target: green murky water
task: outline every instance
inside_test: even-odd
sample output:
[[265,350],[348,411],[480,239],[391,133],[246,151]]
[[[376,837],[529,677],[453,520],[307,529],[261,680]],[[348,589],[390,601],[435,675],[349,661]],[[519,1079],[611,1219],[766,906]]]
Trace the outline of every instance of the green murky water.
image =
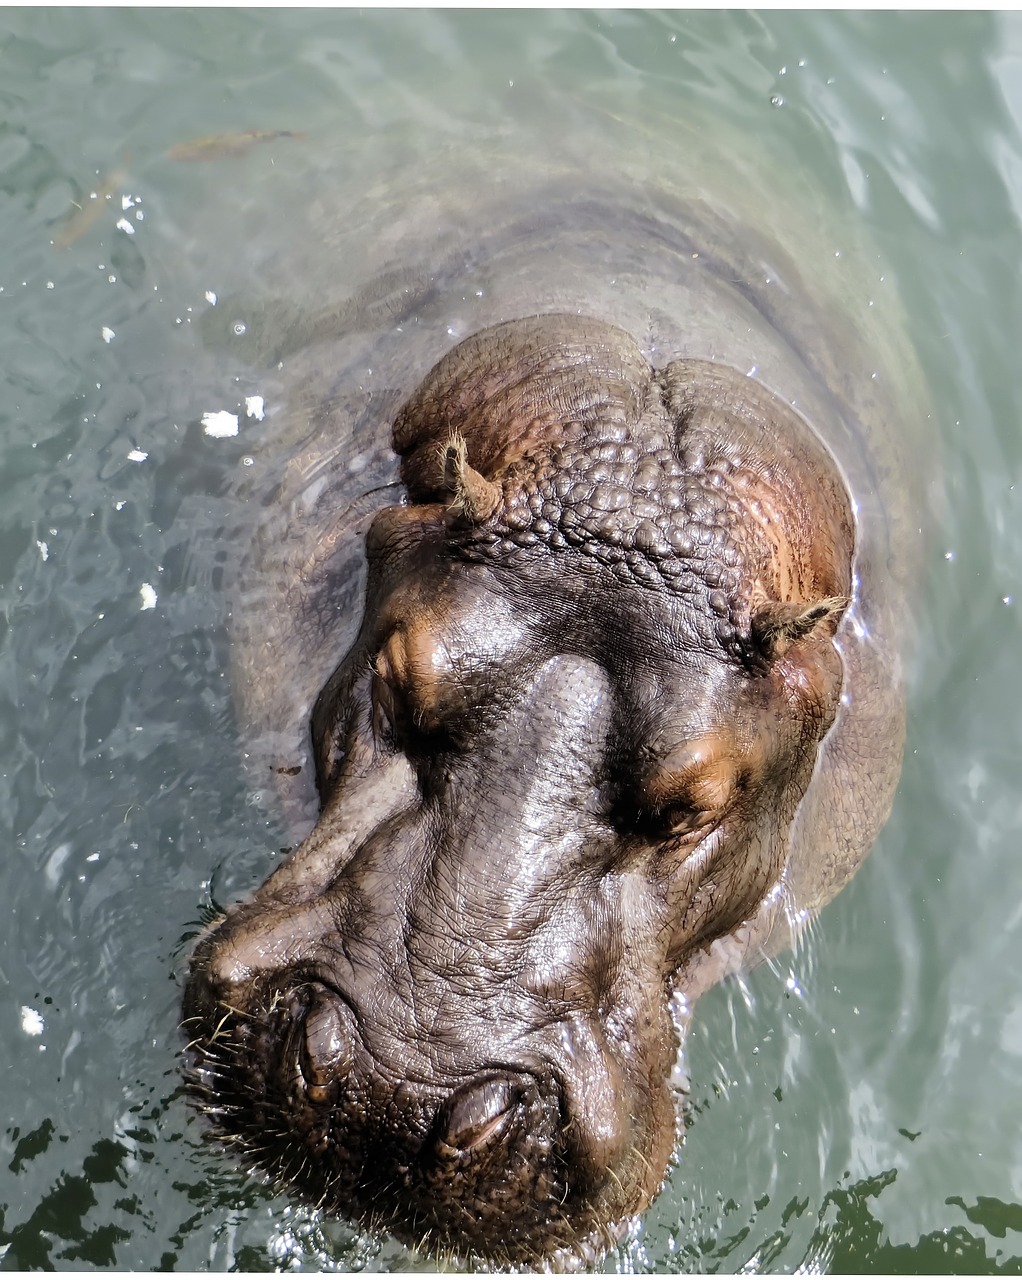
[[[177,1011],[183,955],[209,896],[226,901],[264,875],[285,838],[272,807],[247,784],[225,676],[229,642],[222,602],[226,490],[245,462],[247,440],[205,437],[199,416],[263,392],[248,364],[202,343],[206,297],[273,275],[281,228],[263,226],[264,209],[314,204],[325,179],[356,187],[403,155],[473,145],[518,127],[577,136],[599,165],[603,123],[587,102],[657,121],[688,111],[778,158],[779,184],[812,182],[836,220],[858,220],[879,246],[907,309],[934,405],[924,465],[938,455],[947,495],[921,585],[908,752],[894,815],[871,861],[821,919],[804,954],[714,992],[699,1006],[689,1051],[694,1115],[670,1188],[608,1266],[636,1270],[1022,1271],[1022,892],[1020,886],[1022,438],[1017,369],[1022,322],[1022,21],[1016,15],[657,14],[3,10],[0,14],[0,864],[0,1042],[6,1047],[0,1144],[0,1267],[412,1268],[412,1255],[289,1207],[209,1153],[179,1093]],[[167,159],[167,149],[192,138],[252,128],[303,132],[202,164]],[[295,298],[318,288],[311,249],[308,276],[291,280]],[[103,206],[95,221],[66,222],[74,204]]]

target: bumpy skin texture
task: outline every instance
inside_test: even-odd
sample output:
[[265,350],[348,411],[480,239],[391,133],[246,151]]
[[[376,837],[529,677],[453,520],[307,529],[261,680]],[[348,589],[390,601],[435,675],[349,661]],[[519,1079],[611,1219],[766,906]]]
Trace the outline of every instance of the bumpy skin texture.
[[[368,573],[362,629],[315,702],[311,731],[322,812],[313,832],[256,893],[207,930],[194,952],[184,1006],[193,1039],[192,1086],[219,1129],[251,1162],[323,1206],[439,1252],[502,1263],[571,1265],[595,1259],[658,1191],[678,1135],[670,1078],[679,1043],[670,1001],[679,988],[693,996],[735,960],[770,946],[778,925],[832,893],[844,867],[816,882],[792,861],[793,834],[846,678],[835,634],[854,591],[855,527],[847,488],[833,457],[796,410],[741,371],[703,359],[673,359],[656,368],[623,329],[587,316],[550,313],[502,322],[468,338],[439,360],[392,418],[406,500],[377,513],[366,538]],[[813,887],[793,897],[794,874]]]

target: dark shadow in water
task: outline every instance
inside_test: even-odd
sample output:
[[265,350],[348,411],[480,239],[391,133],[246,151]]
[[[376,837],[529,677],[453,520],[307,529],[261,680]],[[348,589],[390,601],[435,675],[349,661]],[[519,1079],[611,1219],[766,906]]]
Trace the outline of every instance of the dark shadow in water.
[[[847,1187],[835,1189],[826,1196],[810,1253],[822,1257],[828,1270],[836,1274],[860,1272],[906,1274],[1022,1274],[1022,1256],[1005,1257],[999,1248],[989,1255],[986,1242],[958,1225],[925,1234],[914,1243],[895,1244],[885,1237],[883,1225],[871,1212],[869,1202],[895,1181],[898,1171],[891,1169]],[[1004,1238],[1006,1230],[1022,1230],[1022,1206],[980,1196],[975,1205],[967,1206],[961,1197],[951,1196],[944,1203],[961,1207],[968,1219],[996,1238]]]
[[[81,1174],[63,1172],[24,1222],[8,1225],[9,1205],[0,1205],[0,1270],[50,1270],[67,1263],[110,1268],[118,1266],[117,1245],[130,1239],[140,1216],[151,1232],[155,1228],[138,1197],[130,1193],[130,1161],[153,1159],[154,1134],[138,1127],[126,1135],[134,1142],[134,1151],[118,1141],[100,1138],[82,1162]],[[895,1244],[886,1238],[883,1224],[872,1212],[870,1203],[897,1179],[897,1170],[891,1169],[826,1194],[802,1265],[829,1273],[958,1274],[1022,1274],[1022,1256],[1007,1256],[961,1225],[922,1235],[915,1243]],[[156,1270],[174,1271],[187,1238],[206,1221],[212,1207],[251,1211],[266,1192],[256,1184],[234,1181],[228,1186],[201,1176],[193,1183],[174,1182],[172,1187],[196,1208],[166,1239]],[[944,1202],[957,1208],[989,1237],[1004,1239],[1008,1231],[1022,1232],[1022,1206],[982,1196],[972,1205],[953,1195]],[[736,1266],[735,1252],[751,1235],[751,1223],[723,1240],[700,1240],[679,1251],[692,1264],[709,1273]],[[49,1149],[54,1140],[66,1142],[49,1119],[28,1133],[8,1130],[15,1151],[8,1167],[15,1173]],[[754,1255],[756,1271],[771,1271],[790,1242],[789,1225],[809,1209],[809,1200],[792,1199],[781,1215],[781,1229],[762,1242]],[[232,1258],[232,1269],[260,1272],[276,1270],[279,1264],[264,1247],[242,1245]],[[95,1190],[110,1186],[111,1196],[102,1207]],[[96,1210],[109,1221],[90,1224],[86,1219]],[[765,1196],[755,1204],[756,1215],[770,1202]]]
[[[130,1231],[111,1222],[89,1228],[83,1219],[98,1203],[93,1187],[110,1183],[126,1188],[126,1176],[122,1165],[129,1153],[123,1145],[109,1139],[100,1139],[83,1161],[81,1175],[64,1173],[44,1196],[26,1221],[7,1230],[6,1220],[8,1205],[0,1206],[0,1249],[4,1250],[2,1262],[3,1269],[53,1269],[59,1260],[99,1267],[116,1266],[115,1245],[132,1237]],[[47,1119],[36,1129],[18,1140],[10,1168],[17,1173],[24,1162],[44,1152],[49,1146],[54,1133],[53,1123]],[[115,1200],[114,1209],[131,1214],[139,1212],[137,1197],[131,1196]],[[69,1246],[54,1255],[51,1251],[62,1241]]]
[[[138,1124],[123,1134],[131,1145],[106,1138],[98,1139],[81,1162],[81,1173],[62,1172],[23,1222],[10,1223],[10,1204],[0,1204],[0,1270],[55,1270],[67,1266],[118,1268],[117,1245],[132,1240],[141,1226],[155,1237],[166,1228],[159,1225],[140,1197],[130,1191],[134,1166],[154,1160],[159,1134]],[[267,1193],[260,1184],[228,1175],[221,1181],[219,1169],[213,1179],[199,1175],[194,1182],[171,1181],[171,1187],[196,1209],[162,1240],[154,1239],[154,1252],[163,1247],[154,1270],[175,1271],[184,1242],[208,1219],[211,1210],[253,1211]],[[28,1162],[46,1153],[54,1141],[68,1143],[68,1137],[57,1132],[48,1118],[31,1131],[21,1135],[16,1127],[7,1131],[15,1150],[8,1168],[18,1174]],[[268,1251],[247,1247],[236,1255],[234,1264],[246,1270],[273,1271],[274,1263]]]
[[695,1223],[683,1224],[675,1235],[677,1271],[711,1274],[735,1272],[743,1274],[789,1273],[794,1267],[807,1274],[994,1275],[1022,1275],[1022,1258],[995,1246],[989,1238],[1004,1239],[1008,1231],[1022,1232],[1022,1206],[981,1195],[971,1206],[960,1196],[948,1196],[944,1203],[962,1211],[969,1222],[982,1229],[975,1234],[958,1223],[920,1236],[915,1242],[893,1243],[872,1204],[898,1177],[897,1169],[889,1169],[848,1185],[839,1185],[825,1195],[799,1263],[792,1263],[800,1251],[798,1222],[812,1211],[809,1197],[792,1197],[780,1212],[778,1227],[757,1240],[757,1224],[772,1202],[767,1194],[755,1201],[750,1212],[731,1199],[721,1205],[722,1215],[716,1224],[701,1228]]

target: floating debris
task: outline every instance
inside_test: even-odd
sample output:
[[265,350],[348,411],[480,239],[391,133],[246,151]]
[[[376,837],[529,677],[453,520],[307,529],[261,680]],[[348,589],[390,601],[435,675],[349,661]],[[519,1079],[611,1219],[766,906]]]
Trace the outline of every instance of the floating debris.
[[53,246],[56,251],[68,248],[88,232],[100,219],[107,210],[114,194],[126,182],[127,176],[125,170],[116,170],[94,190],[90,191],[84,203],[79,205],[75,202],[75,210],[68,217],[62,229],[54,239]]
[[187,162],[216,160],[245,155],[254,145],[283,138],[304,139],[305,133],[288,130],[269,130],[251,129],[245,131],[208,136],[175,145],[166,152],[167,159]]
[[158,599],[157,593],[151,584],[147,583],[143,583],[140,588],[141,604],[141,610],[147,610],[155,608]]
[[264,399],[261,395],[246,396],[245,403],[247,416],[254,418],[259,421],[264,420]]

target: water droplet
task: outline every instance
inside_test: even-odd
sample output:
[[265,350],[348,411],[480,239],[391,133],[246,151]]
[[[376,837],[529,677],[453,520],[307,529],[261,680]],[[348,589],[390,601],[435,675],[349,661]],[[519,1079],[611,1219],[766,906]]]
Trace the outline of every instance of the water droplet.
[[247,331],[247,326],[243,321],[234,322],[233,331],[236,336],[243,336]]
[[777,108],[783,107],[785,103],[784,97],[778,94],[773,94],[770,99],[770,105]]

